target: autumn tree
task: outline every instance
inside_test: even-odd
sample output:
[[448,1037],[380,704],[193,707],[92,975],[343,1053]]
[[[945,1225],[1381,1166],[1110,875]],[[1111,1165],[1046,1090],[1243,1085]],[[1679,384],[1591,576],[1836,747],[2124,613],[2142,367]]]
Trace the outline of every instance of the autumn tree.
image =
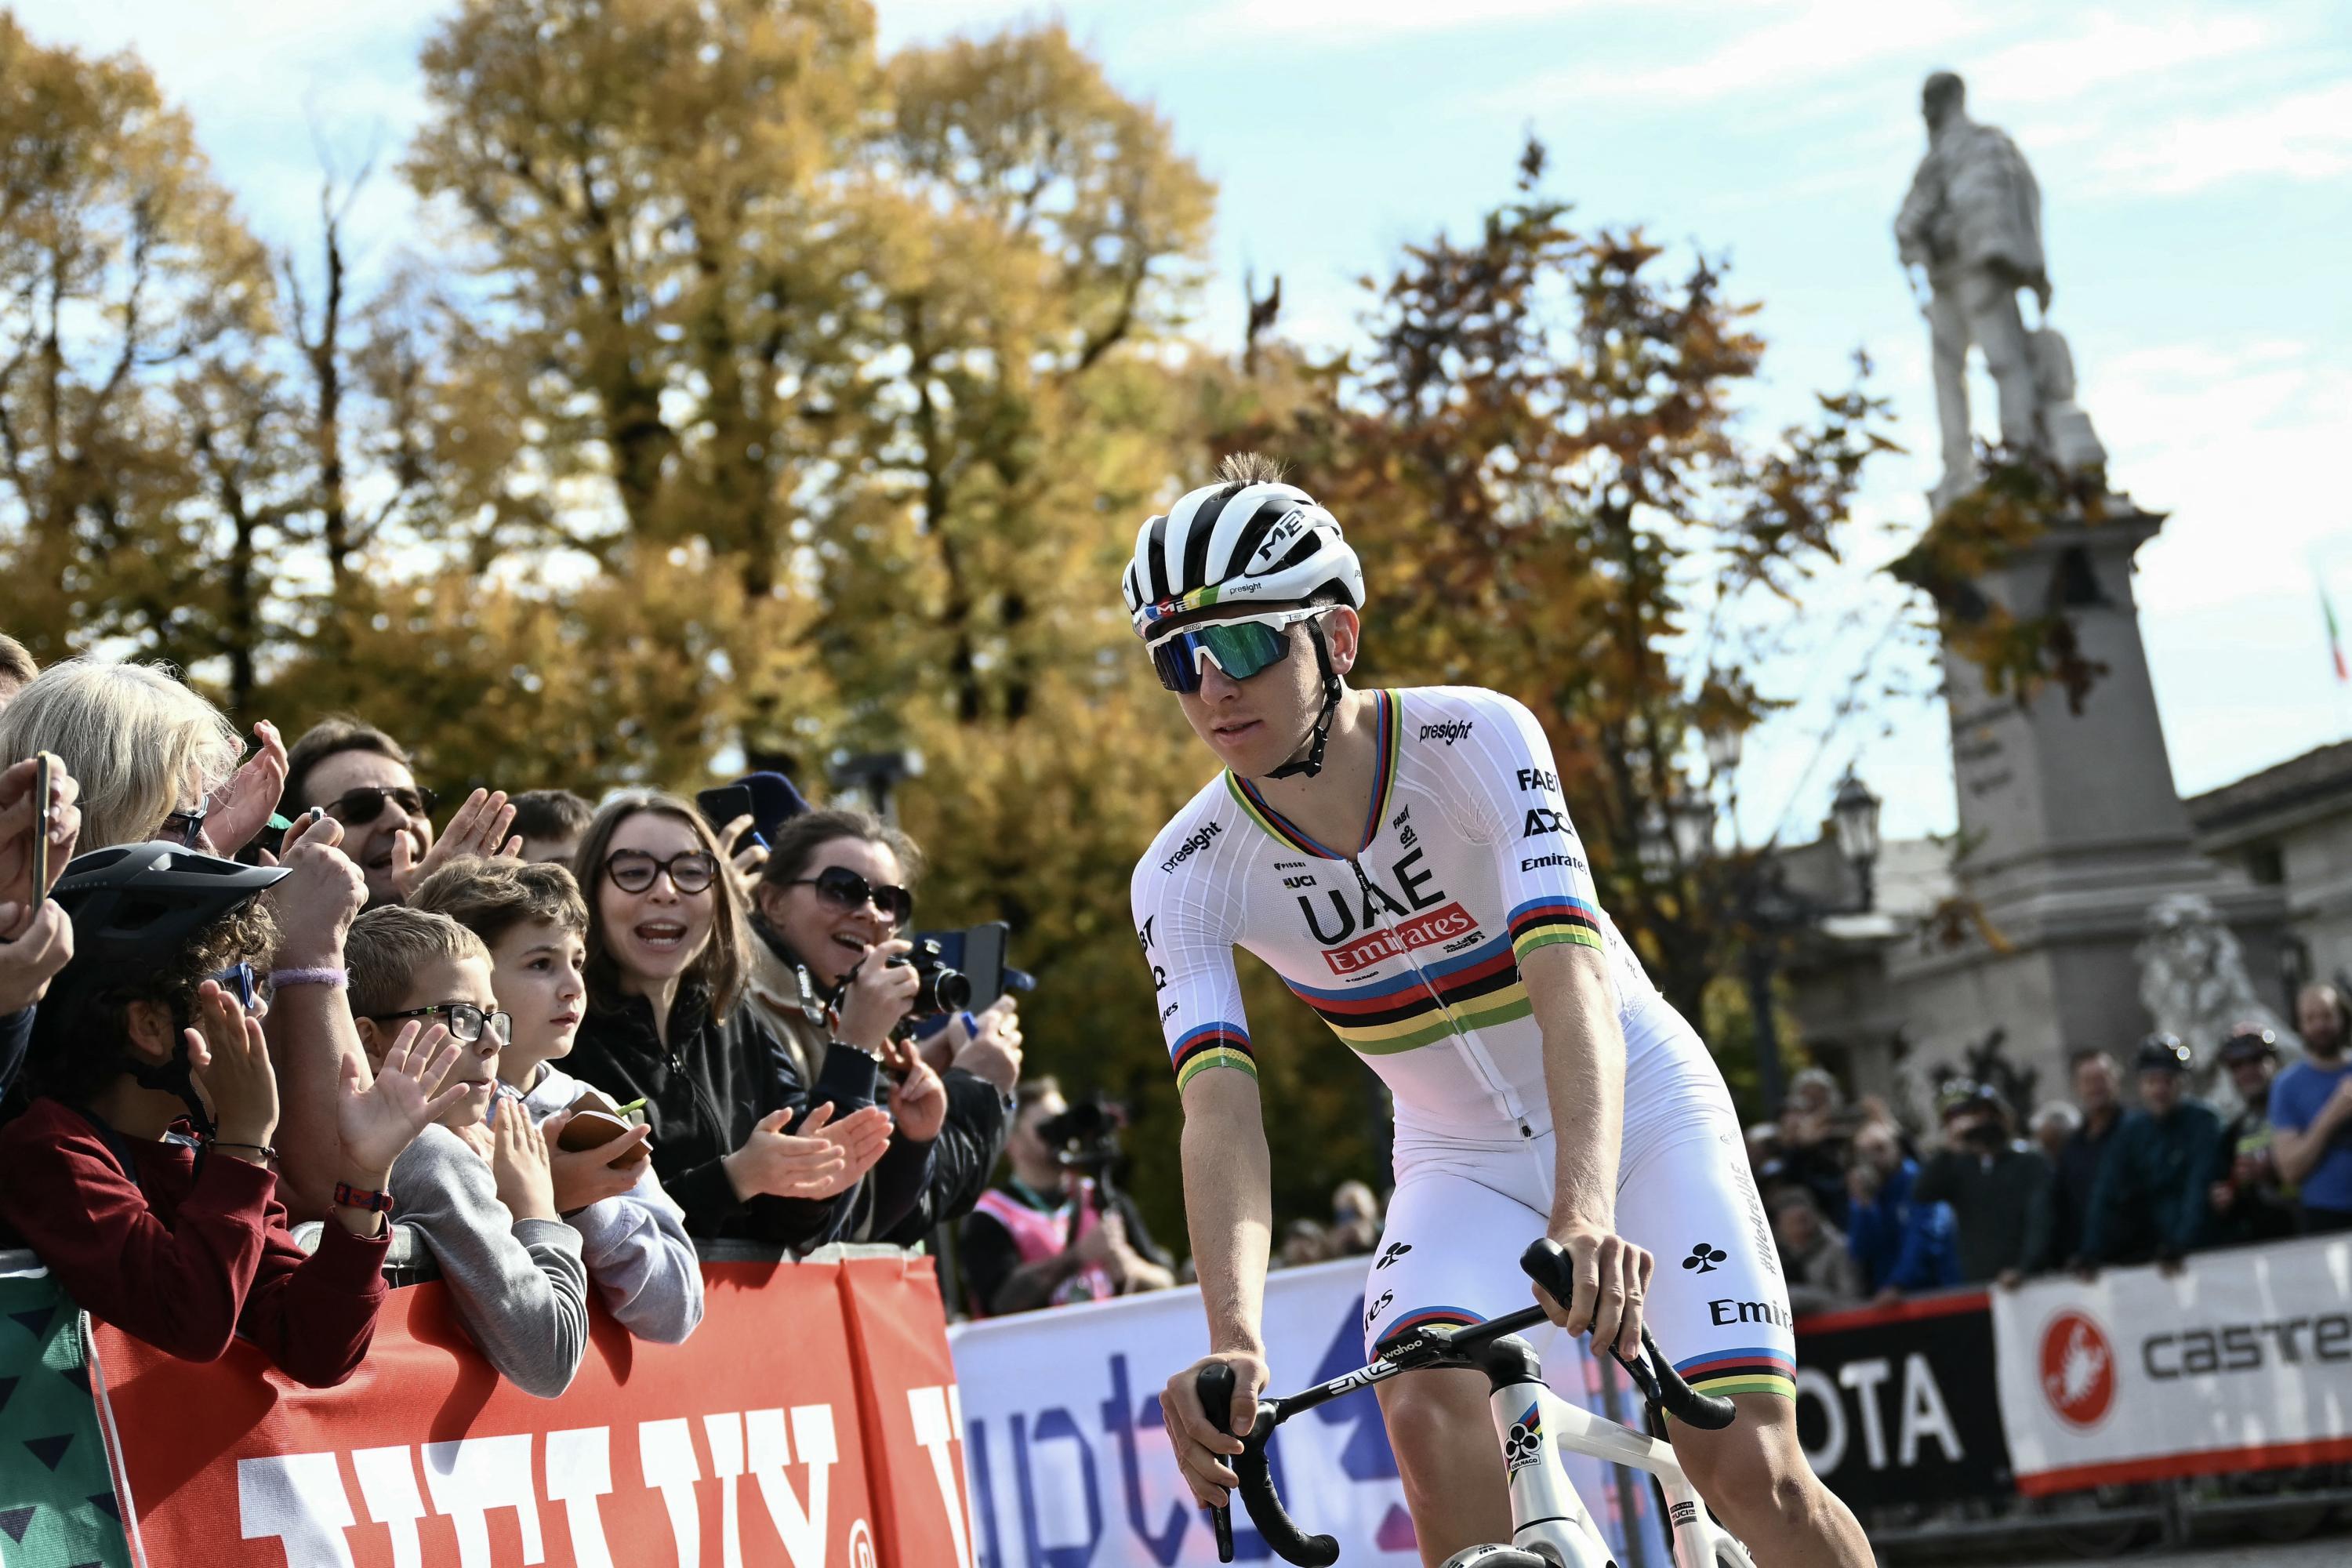
[[1344,359],[1260,373],[1305,380],[1316,394],[1278,415],[1260,411],[1255,379],[1235,387],[1222,442],[1257,441],[1295,459],[1303,481],[1345,520],[1370,565],[1370,679],[1492,684],[1527,701],[1550,733],[1603,900],[1673,1002],[1695,1019],[1738,931],[1724,882],[1741,869],[1712,856],[1686,857],[1666,829],[1669,813],[1705,792],[1702,733],[1752,728],[1776,706],[1746,672],[1795,626],[1803,584],[1839,555],[1865,459],[1888,447],[1885,405],[1859,387],[1818,395],[1812,422],[1760,443],[1738,430],[1739,402],[1763,361],[1752,306],[1728,294],[1722,264],[1701,254],[1675,263],[1637,230],[1582,230],[1541,186],[1542,147],[1529,144],[1515,192],[1462,241],[1443,236],[1411,247],[1373,296],[1362,350]]
[[224,371],[209,355],[230,339],[266,331],[270,285],[266,253],[239,223],[229,196],[213,179],[184,115],[164,103],[150,72],[127,56],[96,59],[33,44],[12,16],[0,12],[0,567],[12,585],[7,626],[45,659],[109,638],[184,661],[216,653],[238,610],[210,601],[200,568],[217,545],[204,480],[191,463],[185,413],[213,407]]

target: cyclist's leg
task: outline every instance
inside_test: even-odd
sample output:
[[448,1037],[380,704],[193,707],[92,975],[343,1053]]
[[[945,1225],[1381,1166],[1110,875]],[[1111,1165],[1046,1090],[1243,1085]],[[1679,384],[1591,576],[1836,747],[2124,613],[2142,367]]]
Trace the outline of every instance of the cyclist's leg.
[[[1531,1302],[1529,1286],[1515,1264],[1521,1248],[1544,1227],[1542,1213],[1459,1172],[1485,1163],[1477,1154],[1467,1154],[1460,1169],[1444,1169],[1443,1158],[1411,1162],[1400,1152],[1400,1184],[1391,1202],[1381,1245],[1367,1275],[1365,1332],[1367,1354],[1376,1354],[1379,1342],[1418,1323],[1475,1323]],[[1412,1372],[1376,1385],[1424,1564],[1433,1568],[1466,1546],[1510,1541],[1512,1529],[1507,1480],[1484,1373],[1467,1370]],[[1533,1155],[1514,1148],[1501,1156],[1506,1163],[1535,1168]]]
[[[1797,1439],[1793,1408],[1793,1335],[1785,1282],[1731,1104],[1710,1065],[1676,1084],[1654,1086],[1639,1116],[1629,1117],[1617,1211],[1619,1232],[1654,1254],[1658,1265],[1644,1312],[1662,1351],[1696,1389],[1734,1398],[1740,1418],[1729,1428],[1707,1434],[1675,1423],[1670,1433],[1679,1463],[1709,1508],[1759,1560],[1864,1568],[1874,1560],[1851,1511],[1812,1475]],[[1652,1029],[1689,1028],[1672,1010],[1658,1005],[1640,1021]]]

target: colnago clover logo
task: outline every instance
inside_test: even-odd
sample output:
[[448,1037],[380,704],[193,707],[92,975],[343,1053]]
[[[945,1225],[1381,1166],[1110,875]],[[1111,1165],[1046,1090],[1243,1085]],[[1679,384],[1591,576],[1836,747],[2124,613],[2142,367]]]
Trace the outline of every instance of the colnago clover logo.
[[1475,721],[1455,720],[1432,724],[1424,724],[1420,727],[1419,737],[1423,742],[1442,741],[1449,749],[1456,741],[1466,739],[1472,732]]
[[1376,1271],[1384,1269],[1413,1249],[1410,1243],[1397,1242],[1389,1244],[1381,1252],[1374,1266]]
[[1717,1266],[1726,1261],[1727,1256],[1725,1251],[1703,1241],[1696,1246],[1690,1254],[1682,1260],[1682,1268],[1702,1274],[1714,1271]]
[[1506,1437],[1507,1472],[1515,1473],[1537,1462],[1541,1453],[1541,1427],[1540,1399],[1537,1399],[1517,1419]]

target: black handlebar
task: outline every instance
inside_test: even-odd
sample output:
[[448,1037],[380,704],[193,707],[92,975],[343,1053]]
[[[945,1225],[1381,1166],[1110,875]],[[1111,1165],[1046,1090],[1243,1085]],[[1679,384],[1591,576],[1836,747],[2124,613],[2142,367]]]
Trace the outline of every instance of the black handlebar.
[[[1281,1417],[1279,1402],[1269,1400],[1258,1404],[1251,1433],[1244,1439],[1244,1453],[1231,1459],[1244,1504],[1262,1536],[1282,1560],[1307,1568],[1328,1568],[1339,1559],[1339,1543],[1331,1535],[1307,1535],[1288,1516],[1273,1484],[1265,1446]],[[1231,1431],[1231,1400],[1236,1384],[1231,1365],[1214,1362],[1196,1374],[1196,1389],[1208,1419],[1223,1431]],[[1229,1506],[1211,1509],[1220,1563],[1234,1561]]]

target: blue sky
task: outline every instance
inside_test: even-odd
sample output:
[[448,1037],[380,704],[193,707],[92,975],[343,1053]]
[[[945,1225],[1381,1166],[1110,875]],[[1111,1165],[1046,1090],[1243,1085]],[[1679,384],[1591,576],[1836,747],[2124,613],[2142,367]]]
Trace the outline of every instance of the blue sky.
[[[1886,798],[1889,833],[1948,830],[1954,811],[1940,704],[1915,700],[1820,748],[1828,701],[1896,602],[1874,569],[1919,528],[1936,463],[1925,335],[1894,260],[1888,226],[1924,143],[1915,103],[1921,77],[1947,66],[1968,77],[1972,111],[2016,136],[2040,177],[2058,325],[2066,331],[2117,483],[2172,521],[2139,556],[2142,623],[2178,784],[2192,794],[2352,732],[2352,701],[2330,674],[2316,581],[2352,618],[2352,497],[2339,479],[2352,413],[2352,26],[2339,0],[2103,6],[1987,0],[1185,0],[1035,7],[967,0],[882,0],[885,47],[1059,15],[1125,90],[1153,101],[1220,188],[1217,263],[1200,328],[1221,342],[1238,338],[1242,268],[1284,274],[1286,328],[1322,343],[1345,341],[1362,302],[1353,279],[1441,226],[1461,228],[1506,191],[1519,141],[1531,129],[1551,145],[1553,185],[1589,224],[1627,224],[1730,256],[1735,292],[1761,300],[1770,350],[1750,416],[1759,434],[1802,416],[1811,390],[1841,384],[1857,346],[1872,354],[1913,454],[1885,461],[1871,484],[1853,567],[1822,584],[1820,637],[1766,682],[1801,705],[1750,748],[1741,784],[1748,835],[1815,820],[1849,758]],[[348,163],[377,144],[387,164],[422,111],[415,51],[446,3],[269,6],[223,0],[33,0],[16,12],[37,38],[98,49],[135,47],[187,109],[220,172],[268,237],[300,240],[315,214],[314,131]],[[358,226],[381,260],[418,229],[397,180],[379,177]]]

